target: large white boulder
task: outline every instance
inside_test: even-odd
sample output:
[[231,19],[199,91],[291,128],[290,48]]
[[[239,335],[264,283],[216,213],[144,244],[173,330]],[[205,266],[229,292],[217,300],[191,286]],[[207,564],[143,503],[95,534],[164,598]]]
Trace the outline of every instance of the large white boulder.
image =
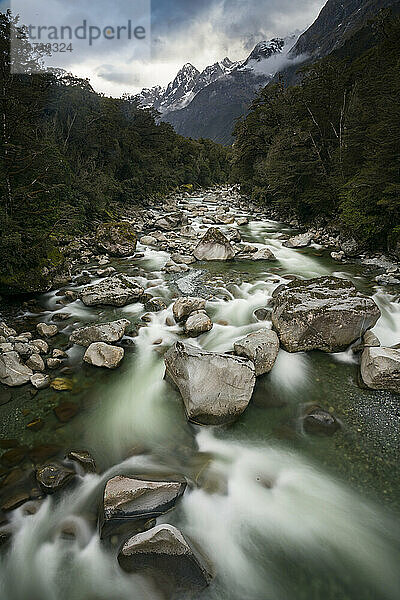
[[166,377],[174,383],[181,393],[188,419],[196,423],[205,425],[229,423],[242,414],[247,407],[251,399],[255,383],[255,367],[251,361],[237,356],[207,352],[191,345],[178,342],[164,355],[166,370]]
[[217,228],[210,228],[199,242],[193,253],[195,258],[200,261],[212,261],[216,260],[221,261],[232,260],[235,256],[235,252],[230,242],[224,234]]
[[15,387],[23,385],[28,382],[33,374],[33,372],[30,368],[23,364],[18,353],[13,351],[0,354],[0,383],[1,383],[10,387]]
[[95,342],[88,347],[84,355],[83,360],[89,364],[98,367],[103,367],[111,369],[117,368],[120,364],[124,356],[124,349],[122,348],[110,345],[103,342]]
[[70,337],[70,342],[79,345],[86,347],[95,342],[99,342],[114,343],[120,341],[124,335],[127,328],[131,322],[125,319],[121,319],[116,321],[96,325],[92,325],[75,330]]
[[131,281],[124,275],[120,275],[107,278],[96,284],[88,286],[82,289],[80,296],[83,303],[87,306],[108,305],[120,307],[139,300],[142,295],[144,290],[136,283]]

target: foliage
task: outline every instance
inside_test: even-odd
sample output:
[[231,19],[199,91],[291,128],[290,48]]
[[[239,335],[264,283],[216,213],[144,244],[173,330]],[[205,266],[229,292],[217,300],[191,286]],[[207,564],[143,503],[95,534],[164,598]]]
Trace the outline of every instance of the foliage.
[[[105,97],[94,92],[87,80],[78,79],[64,72],[57,72],[25,75],[13,74],[10,68],[10,26],[18,27],[18,20],[9,12],[0,14],[0,88],[1,92],[0,149],[0,279],[11,278],[17,272],[40,268],[51,252],[55,240],[67,232],[71,234],[89,230],[95,220],[110,220],[113,203],[123,206],[147,203],[153,196],[161,196],[181,185],[204,186],[226,182],[229,170],[229,150],[208,140],[192,141],[177,135],[170,125],[159,121],[154,111],[140,109],[134,99],[126,96],[119,99]],[[42,57],[33,52],[27,40],[21,39],[20,58],[32,72]]]
[[352,37],[341,50],[303,70],[301,80],[297,86],[285,88],[283,81],[265,87],[254,102],[247,117],[236,123],[232,179],[241,184],[244,191],[263,203],[280,208],[287,213],[296,213],[304,222],[311,222],[317,218],[338,221],[365,245],[374,248],[391,246],[399,240],[400,204],[400,58],[399,51],[400,20],[385,14]]

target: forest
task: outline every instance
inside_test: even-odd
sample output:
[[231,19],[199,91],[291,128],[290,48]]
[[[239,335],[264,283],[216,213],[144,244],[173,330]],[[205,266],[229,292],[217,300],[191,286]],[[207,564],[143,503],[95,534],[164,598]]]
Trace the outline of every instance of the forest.
[[[43,268],[62,259],[57,250],[57,240],[66,233],[75,234],[90,231],[97,222],[111,220],[117,208],[146,204],[183,185],[202,187],[226,182],[229,170],[229,150],[208,140],[195,141],[178,136],[169,124],[159,122],[155,111],[139,109],[133,97],[110,98],[94,92],[88,81],[61,71],[27,75],[13,74],[10,68],[10,29],[12,24],[18,27],[18,21],[9,13],[0,13],[1,128],[0,139],[0,284],[19,286],[25,272]],[[28,69],[33,70],[42,57],[33,51],[27,41],[21,53]]]
[[234,159],[232,178],[241,185],[243,191],[264,205],[275,207],[283,216],[294,215],[306,224],[318,220],[321,224],[333,222],[356,238],[362,247],[373,249],[397,249],[400,238],[400,55],[399,49],[400,19],[384,13],[348,40],[344,47],[322,60],[301,70],[298,85],[286,87],[284,77],[264,88],[254,101],[247,117],[238,121],[235,130]]

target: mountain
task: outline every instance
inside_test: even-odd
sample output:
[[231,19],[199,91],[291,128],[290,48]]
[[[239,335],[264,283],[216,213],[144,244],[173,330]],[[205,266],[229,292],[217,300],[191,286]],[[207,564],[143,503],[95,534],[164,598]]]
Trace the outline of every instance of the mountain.
[[290,57],[307,56],[309,60],[315,60],[326,56],[343,45],[355,32],[363,26],[368,19],[374,17],[382,9],[399,5],[399,0],[328,0],[314,23],[302,34],[289,54]]
[[148,89],[143,89],[138,98],[142,107],[153,107],[163,114],[173,111],[181,109],[188,105],[197,93],[205,87],[222,76],[229,73],[240,64],[233,62],[227,57],[223,60],[207,67],[201,72],[190,63],[185,64],[178,73],[173,81],[165,88],[158,86]]
[[235,62],[226,57],[221,61],[205,68],[201,73],[190,64],[185,65],[179,72],[174,80],[165,88],[156,87],[149,90],[143,90],[139,96],[141,106],[152,106],[160,111],[162,120],[173,125],[178,134],[188,137],[196,138],[207,137],[224,144],[229,144],[233,141],[231,136],[235,120],[246,112],[257,91],[268,83],[281,65],[285,55],[284,49],[293,46],[294,36],[285,40],[278,38],[258,43],[247,58],[243,61]]

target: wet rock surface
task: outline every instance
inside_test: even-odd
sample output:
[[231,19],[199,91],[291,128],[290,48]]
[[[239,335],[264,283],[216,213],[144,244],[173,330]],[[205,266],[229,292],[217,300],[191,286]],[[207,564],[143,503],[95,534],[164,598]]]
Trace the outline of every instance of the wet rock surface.
[[90,346],[93,342],[99,342],[114,343],[120,341],[124,335],[126,330],[130,326],[130,322],[126,319],[121,319],[116,321],[101,324],[97,325],[93,325],[75,330],[70,337],[70,342],[76,344],[86,347]]
[[104,367],[109,369],[113,369],[118,367],[123,359],[124,355],[124,349],[119,347],[110,345],[103,342],[91,343],[84,355],[83,360],[90,365],[98,367]]
[[282,288],[278,288],[274,294],[274,308],[272,316],[273,327],[277,332],[283,347],[290,352],[308,351],[317,349],[327,352],[337,352],[345,350],[349,345],[363,335],[366,331],[374,326],[380,316],[380,310],[373,300],[357,291],[354,285],[349,281],[332,277],[323,277],[304,281],[293,281]]
[[251,361],[233,356],[203,351],[196,347],[178,341],[165,355],[164,360],[166,367],[166,377],[176,385],[181,394],[189,420],[203,425],[228,423],[234,420],[247,408],[252,395],[255,383],[255,368]]
[[271,371],[275,363],[279,350],[279,340],[277,335],[273,330],[263,329],[247,336],[234,344],[235,353],[239,356],[245,357],[249,359],[254,363],[256,376],[262,375]]
[[136,572],[141,569],[154,570],[158,573],[173,579],[174,583],[178,588],[201,589],[205,587],[210,583],[212,576],[204,560],[193,549],[179,530],[171,525],[163,524],[132,537],[125,543],[118,557],[119,564],[126,572]]
[[362,355],[361,364],[361,374],[363,382],[371,389],[382,390],[388,390],[400,395],[400,349],[396,349],[380,347],[366,347]]
[[86,287],[81,291],[80,296],[83,303],[87,306],[107,305],[121,307],[125,305],[139,300],[143,293],[143,289],[137,284],[128,279],[126,276],[120,275],[105,279],[99,283]]
[[36,479],[41,489],[47,494],[52,494],[71,484],[75,476],[75,471],[59,463],[53,462],[38,468],[36,472]]
[[222,261],[231,260],[235,257],[235,252],[228,239],[218,228],[209,228],[193,252],[195,258],[200,261],[214,261],[218,260]]

